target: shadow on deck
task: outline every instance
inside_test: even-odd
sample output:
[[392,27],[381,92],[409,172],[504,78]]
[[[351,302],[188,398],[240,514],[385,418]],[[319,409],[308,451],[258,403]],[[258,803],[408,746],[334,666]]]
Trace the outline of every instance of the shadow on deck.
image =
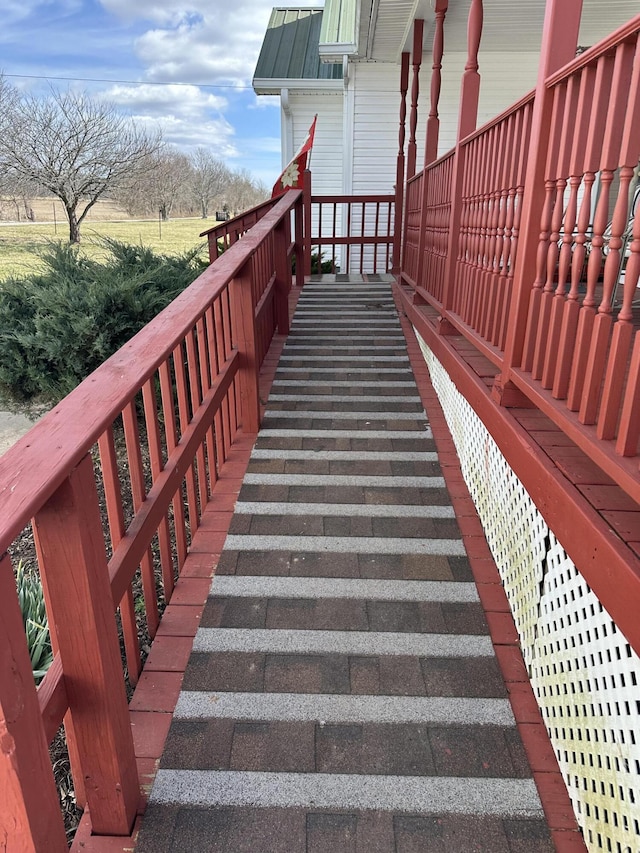
[[[410,324],[396,312],[390,277],[322,277],[322,288],[311,282],[302,291],[286,346],[280,338],[265,365],[264,392],[275,376],[258,440],[237,443],[215,489],[216,499],[205,514],[130,706],[139,767],[152,792],[134,849],[142,853],[233,851],[237,853],[409,853],[413,851],[482,851],[520,853],[585,850],[527,677],[507,601],[459,467],[457,456]],[[73,849],[103,850],[103,841],[80,832]]]

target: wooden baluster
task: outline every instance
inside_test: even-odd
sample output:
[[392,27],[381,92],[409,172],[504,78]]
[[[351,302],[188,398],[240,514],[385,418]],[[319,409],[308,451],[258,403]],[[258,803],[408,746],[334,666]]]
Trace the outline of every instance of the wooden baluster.
[[[631,87],[632,67],[635,50],[634,45],[627,42],[616,47],[610,105],[604,139],[601,178],[602,187],[601,194],[606,197],[607,205],[614,171],[619,163],[621,147],[621,128],[628,110],[628,95]],[[612,321],[610,301],[619,257],[614,271],[611,263],[605,266],[604,294],[608,294],[608,300],[604,295],[593,324],[593,331],[586,368],[585,378],[579,412],[579,420],[585,424],[593,424],[596,420],[611,331]],[[620,235],[626,223],[626,214],[623,210],[627,200],[623,197],[615,212],[615,228],[621,224]],[[599,232],[599,250],[601,254],[605,227]],[[603,221],[602,215],[599,224]]]
[[[219,373],[215,320],[212,304],[205,311],[204,318],[206,333],[206,339],[207,361],[209,369],[207,388],[210,388],[216,380]],[[210,467],[209,474],[212,484],[216,484],[219,474],[222,443],[222,424],[221,409],[219,408],[214,415],[213,423],[211,428],[214,447],[212,451],[213,457],[210,461]]]
[[490,341],[495,321],[495,314],[498,296],[497,289],[497,251],[498,241],[501,246],[501,236],[499,229],[501,211],[502,191],[505,181],[504,170],[507,151],[506,137],[507,123],[503,122],[496,129],[495,137],[494,162],[497,167],[493,169],[491,184],[494,188],[490,195],[491,215],[489,219],[489,231],[488,248],[486,262],[486,273],[488,297],[485,308],[485,315],[482,332],[484,338]]
[[49,606],[49,619],[61,657],[68,700],[94,833],[100,835],[128,835],[131,831],[140,796],[129,714],[123,679],[119,646],[92,461],[87,454],[35,516],[34,533],[41,572]]
[[[597,437],[603,440],[615,438],[623,392],[625,370],[630,355],[633,332],[633,303],[638,278],[639,262],[638,254],[640,231],[637,215],[634,222],[632,243],[636,239],[635,253],[632,248],[624,278],[622,307],[614,327],[608,358],[600,410],[597,422]],[[637,166],[640,149],[640,120],[635,109],[628,109],[625,118],[620,157],[621,163],[619,192],[613,216],[609,253],[605,262],[603,296],[599,312],[610,312],[622,265],[623,255],[620,250],[623,245],[622,236],[627,229],[629,216],[630,186]],[[640,95],[640,40],[637,42],[628,97],[628,104],[636,104]]]
[[[595,315],[595,291],[601,268],[603,238],[608,216],[608,194],[611,181],[608,173],[600,176],[600,184],[602,188],[603,178],[607,181],[604,196],[601,188],[592,224],[589,256],[587,264],[587,277],[586,296],[579,311],[573,356],[567,393],[567,408],[572,411],[577,411],[580,406],[589,350]],[[589,177],[592,173],[594,178],[600,167],[613,75],[613,58],[608,56],[599,57],[596,70],[592,111],[593,117],[589,125],[585,166],[585,191],[588,182],[590,194],[593,183]],[[589,216],[591,208],[591,199],[589,205]]]
[[[196,327],[197,335],[199,378],[203,398],[211,386],[211,370],[209,349],[207,345],[208,336],[204,314],[197,322]],[[209,497],[216,480],[215,451],[213,428],[213,423],[206,432],[205,440],[208,464],[206,466],[205,483]]]
[[[157,480],[164,468],[158,418],[158,404],[155,387],[155,377],[151,377],[143,387],[143,399],[145,420],[149,447],[149,456],[153,483]],[[174,589],[173,562],[171,550],[171,538],[167,514],[165,515],[158,528],[158,540],[165,599],[167,604]]]
[[[135,402],[130,402],[123,411],[123,419],[132,496],[134,512],[138,512],[146,498],[146,490],[141,449],[141,443]],[[146,551],[140,566],[147,625],[151,638],[155,637],[159,623],[159,615],[155,581],[152,550],[150,545]]]
[[[551,237],[552,255],[555,255],[555,272],[558,277],[555,293],[550,300],[551,305],[547,335],[543,354],[544,362],[541,378],[543,387],[547,389],[552,388],[557,361],[565,300],[565,287],[571,260],[571,252],[577,212],[577,195],[581,180],[581,175],[573,175],[572,160],[576,130],[577,113],[580,92],[575,74],[568,80],[558,163],[558,172],[563,202],[567,183],[571,185],[565,213],[561,211],[560,228],[556,240],[554,231]],[[573,176],[569,182],[564,177],[569,174]]]
[[[173,360],[175,375],[180,430],[181,434],[185,433],[189,425],[189,407],[185,361],[185,347],[184,342],[176,347],[173,352]],[[186,475],[186,491],[190,533],[192,538],[199,525],[199,518],[194,463],[189,466]]]
[[4,850],[25,853],[39,853],[46,850],[52,853],[65,853],[68,849],[60,808],[26,643],[22,617],[17,597],[14,577],[9,557],[5,554],[0,560],[0,729],[2,744],[0,755],[0,836]]
[[[202,390],[200,380],[200,370],[195,344],[196,329],[189,331],[186,337],[186,346],[188,381],[190,400],[190,412],[189,423],[190,423],[198,409],[202,400]],[[197,467],[197,484],[199,504],[199,511],[198,523],[208,501],[207,477],[204,447],[201,443],[196,453]]]
[[[177,445],[177,439],[174,396],[169,360],[162,362],[159,368],[163,415],[167,445],[167,452],[170,457]],[[186,559],[187,551],[186,530],[184,510],[181,488],[173,498],[174,527],[176,542],[176,550],[179,573]]]
[[506,288],[506,297],[502,315],[499,342],[500,348],[504,350],[506,344],[514,278],[514,272],[518,251],[524,192],[524,184],[528,158],[533,109],[532,104],[526,104],[523,111],[521,127],[519,131],[518,146],[517,173],[515,179],[515,194],[513,204],[513,223],[507,260],[508,264],[507,271],[508,286]]
[[[571,287],[564,303],[555,372],[551,393],[557,399],[564,399],[568,393],[571,364],[574,353],[579,312],[578,298],[586,254],[586,244],[590,226],[592,189],[595,178],[594,171],[585,171],[591,148],[588,140],[593,138],[590,132],[596,82],[595,67],[591,66],[582,69],[578,99],[576,131],[574,135],[571,168],[571,200],[568,208],[563,245],[560,276],[564,277],[565,264],[569,264],[571,279]],[[576,218],[577,202],[580,186],[582,186],[582,198]],[[569,227],[576,232],[573,236],[573,250],[569,241]],[[573,200],[575,187],[575,207]]]
[[510,245],[510,236],[513,223],[513,202],[515,198],[515,178],[517,162],[516,142],[518,134],[518,128],[522,120],[522,111],[520,110],[509,118],[506,133],[506,148],[503,161],[503,170],[502,185],[500,194],[495,265],[493,272],[496,291],[496,305],[490,333],[490,341],[495,346],[499,345],[501,328],[506,294],[506,279]]
[[412,65],[413,70],[410,117],[410,132],[407,155],[407,180],[411,179],[416,173],[416,163],[417,155],[416,136],[418,112],[419,86],[419,75],[422,57],[422,52],[424,20],[415,18],[413,28],[413,42]]
[[[113,428],[109,427],[100,437],[98,442],[104,483],[105,499],[108,517],[112,551],[115,551],[125,534],[125,525]],[[119,605],[130,685],[135,686],[142,668],[133,594],[130,582]]]
[[554,279],[557,268],[558,248],[564,205],[564,190],[567,182],[562,176],[558,176],[563,126],[563,117],[566,101],[566,84],[562,83],[555,87],[554,100],[547,165],[546,178],[554,184],[553,197],[554,201],[551,214],[550,229],[544,258],[545,274],[545,282],[541,292],[536,318],[530,316],[536,328],[535,343],[531,372],[533,379],[541,379],[542,375],[552,300],[555,287]]
[[[636,332],[630,368],[621,411],[620,424],[616,446],[616,453],[625,456],[636,456],[640,433],[640,333]],[[619,314],[616,329],[622,323],[625,330],[631,326],[633,314],[632,303],[636,295],[640,272],[640,205],[638,205],[634,219],[630,254],[625,272],[623,304]]]

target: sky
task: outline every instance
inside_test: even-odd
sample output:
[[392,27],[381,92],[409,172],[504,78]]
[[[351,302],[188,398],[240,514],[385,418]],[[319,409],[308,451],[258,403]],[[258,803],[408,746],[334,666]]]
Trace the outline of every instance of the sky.
[[[288,4],[272,0],[0,0],[0,70],[13,86],[45,96],[50,85],[60,89],[72,88],[109,101],[140,124],[161,128],[165,140],[187,153],[198,146],[205,146],[234,170],[244,169],[270,187],[281,171],[279,97],[256,96],[250,85],[272,6]],[[296,6],[322,6],[322,0],[297,0]]]

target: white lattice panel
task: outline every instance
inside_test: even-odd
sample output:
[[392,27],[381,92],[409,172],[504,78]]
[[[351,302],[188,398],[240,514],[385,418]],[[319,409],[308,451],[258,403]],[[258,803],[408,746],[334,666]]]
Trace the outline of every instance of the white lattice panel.
[[589,850],[619,853],[640,853],[640,662],[543,519],[532,500],[507,463],[486,428],[423,341],[418,338],[460,459],[462,472],[479,515],[511,605],[529,675]]

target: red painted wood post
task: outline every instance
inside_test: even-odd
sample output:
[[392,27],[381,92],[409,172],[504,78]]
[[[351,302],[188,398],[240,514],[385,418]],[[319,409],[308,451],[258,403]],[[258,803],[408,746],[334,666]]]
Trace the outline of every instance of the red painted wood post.
[[61,656],[69,705],[93,832],[108,835],[129,835],[139,805],[140,793],[115,618],[91,455],[86,455],[34,518],[34,532],[41,572],[49,606],[49,621]]
[[307,168],[303,173],[303,209],[304,231],[304,276],[308,278],[311,274],[311,225],[312,221],[311,212],[311,172]]
[[416,137],[418,110],[419,88],[419,75],[422,57],[424,23],[423,19],[414,19],[412,64],[413,69],[410,116],[410,131],[407,155],[407,180],[411,179],[416,174],[416,166],[417,152]]
[[230,291],[233,332],[234,341],[240,355],[238,378],[239,382],[242,428],[245,433],[258,433],[260,421],[259,368],[256,347],[256,332],[255,309],[253,294],[253,255],[245,263],[231,282]]
[[432,53],[433,59],[430,94],[430,110],[426,126],[425,152],[424,165],[426,166],[437,158],[440,125],[438,109],[441,89],[441,77],[442,61],[444,50],[444,23],[448,6],[448,0],[435,0],[435,28]]
[[480,86],[480,76],[478,72],[478,56],[483,24],[483,0],[472,0],[468,18],[467,42],[468,46],[468,57],[462,80],[459,115],[458,134],[458,142],[476,129]]
[[65,833],[25,638],[23,622],[17,598],[14,578],[9,557],[5,555],[0,561],[0,846],[11,853],[38,853],[45,850],[54,853],[65,853],[68,849]]
[[582,0],[547,0],[540,56],[539,70],[534,104],[520,226],[520,235],[514,271],[513,293],[508,320],[502,373],[497,379],[492,393],[495,400],[506,406],[509,400],[510,378],[511,369],[520,366],[523,353],[530,296],[537,264],[543,209],[545,204],[545,173],[554,93],[545,86],[546,79],[575,56],[582,9]]
[[[451,208],[442,300],[444,311],[451,309],[454,293],[457,257],[462,214],[462,192],[465,168],[466,150],[460,143],[467,135],[474,131],[476,126],[480,79],[478,72],[478,54],[482,30],[483,14],[482,0],[472,0],[468,21],[468,58],[462,79],[458,123],[457,138],[451,186]],[[443,332],[448,328],[448,324],[442,323],[440,328]]]
[[303,287],[305,278],[304,271],[304,208],[303,197],[302,195],[296,203],[294,211],[294,224],[295,246],[294,250],[296,270],[295,278],[297,287]]
[[401,254],[403,221],[405,166],[405,156],[404,152],[406,128],[406,97],[408,89],[409,64],[410,57],[408,52],[403,52],[401,59],[400,92],[401,97],[400,101],[398,147],[395,192],[393,252],[392,270],[395,274],[399,271],[401,264]]
[[288,212],[275,229],[274,237],[275,283],[275,309],[278,334],[286,336],[289,332],[289,295],[292,283],[292,276],[290,259],[288,255],[288,250],[290,242],[290,217]]

